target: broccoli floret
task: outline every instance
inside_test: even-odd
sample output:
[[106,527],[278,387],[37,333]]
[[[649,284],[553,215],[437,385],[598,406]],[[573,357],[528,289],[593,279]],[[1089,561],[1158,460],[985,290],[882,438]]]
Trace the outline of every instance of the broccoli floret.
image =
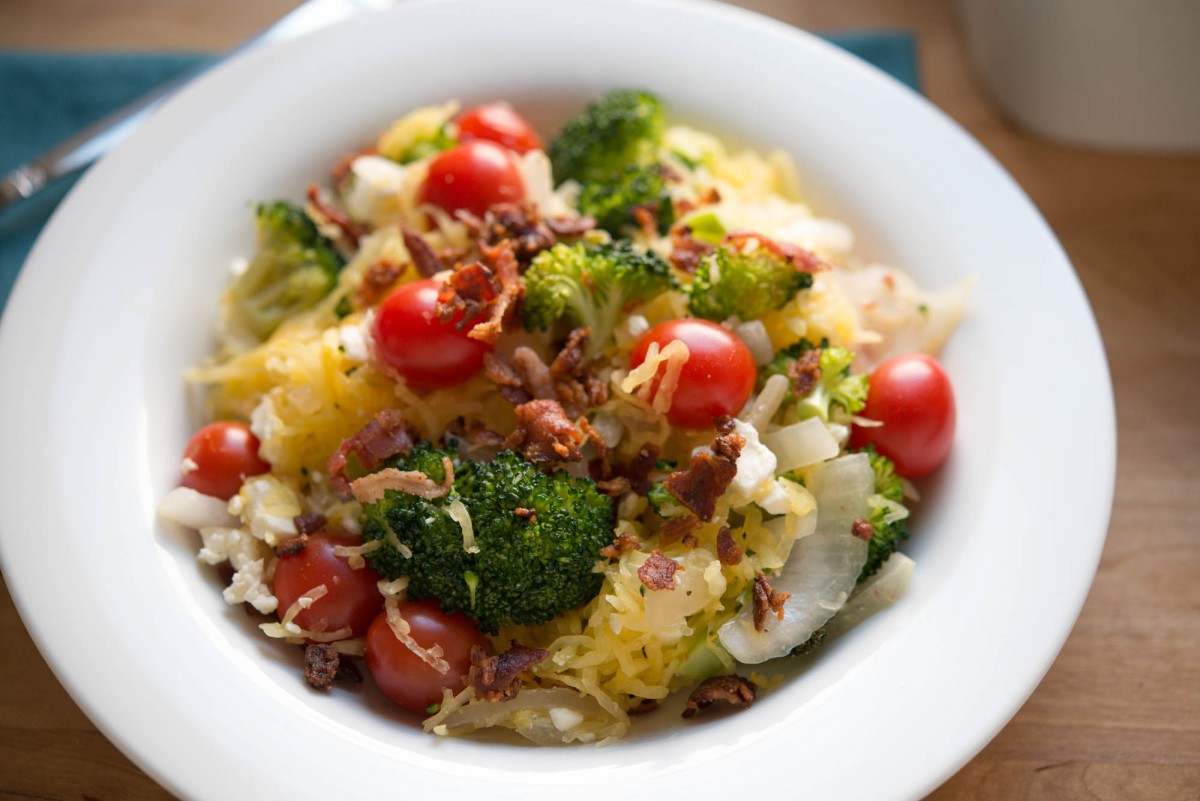
[[635,215],[635,209],[646,208],[655,220],[658,233],[665,233],[674,221],[674,209],[660,166],[653,165],[631,165],[603,181],[594,181],[583,184],[578,200],[579,213],[592,216],[599,227],[618,237],[630,229],[641,230],[641,224]]
[[257,250],[247,268],[234,282],[230,296],[232,307],[251,333],[265,340],[284,319],[314,306],[333,289],[345,261],[329,240],[320,234],[312,220],[299,208],[282,201],[259,205],[256,210]]
[[853,352],[841,347],[831,347],[825,339],[819,346],[803,339],[781,351],[769,362],[760,369],[760,383],[770,376],[777,374],[788,375],[792,363],[809,351],[819,350],[819,377],[813,389],[803,397],[796,397],[790,388],[784,402],[797,402],[799,415],[803,419],[815,416],[829,422],[831,407],[835,404],[851,414],[861,411],[865,405],[869,385],[867,375],[850,373],[850,366],[856,356]]
[[797,269],[788,259],[761,247],[747,253],[723,246],[716,249],[709,259],[701,263],[688,290],[690,312],[695,316],[716,321],[722,321],[734,316],[746,321],[757,319],[768,312],[780,308],[793,298],[797,292],[812,285],[812,274]]
[[547,149],[556,183],[571,179],[584,183],[593,181],[606,182],[630,165],[645,165],[653,161],[664,129],[664,117],[662,103],[650,93],[634,90],[614,91],[592,104],[566,123]]
[[[599,492],[591,480],[574,478],[561,471],[549,476],[512,451],[502,451],[493,462],[456,462],[454,486],[446,496],[429,500],[389,489],[381,500],[363,507],[363,541],[380,540],[385,544],[367,556],[373,568],[392,579],[409,576],[408,595],[415,599],[435,597],[446,611],[461,610],[474,619],[481,630],[494,634],[505,625],[540,623],[592,599],[600,589],[603,576],[593,571],[601,548],[612,542],[613,501]],[[443,479],[442,457],[452,455],[424,444],[394,463],[401,470],[419,470],[437,482]],[[463,530],[446,509],[457,499],[469,512],[478,553],[464,550]],[[412,551],[407,558],[398,544]],[[518,515],[516,509],[531,510]]]
[[872,537],[868,544],[868,558],[858,579],[859,583],[877,572],[890,555],[898,549],[900,543],[909,536],[906,520],[907,510],[904,506],[904,493],[902,481],[896,473],[892,461],[877,452],[873,446],[868,446],[864,451],[868,456],[875,475],[875,494],[868,500],[872,513],[870,519],[873,529]]
[[648,300],[676,285],[670,267],[656,254],[639,250],[626,240],[600,244],[558,244],[536,256],[524,276],[525,284],[524,319],[527,328],[545,330],[558,320],[565,319],[573,325],[591,328],[587,351],[589,359],[598,356],[610,339],[621,312],[630,304]]

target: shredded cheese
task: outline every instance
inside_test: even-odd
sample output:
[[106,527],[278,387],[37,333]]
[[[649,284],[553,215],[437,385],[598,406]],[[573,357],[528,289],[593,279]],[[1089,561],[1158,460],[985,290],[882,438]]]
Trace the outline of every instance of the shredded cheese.
[[448,503],[445,508],[448,515],[461,526],[463,541],[463,550],[467,553],[479,553],[480,549],[475,540],[472,520],[469,511],[460,499],[456,498]]
[[444,657],[444,651],[439,643],[430,648],[426,648],[420,645],[411,634],[411,626],[403,617],[399,610],[398,601],[394,595],[385,599],[385,610],[388,626],[398,641],[405,645],[411,652],[431,667],[444,675],[448,673],[450,669],[449,663]]

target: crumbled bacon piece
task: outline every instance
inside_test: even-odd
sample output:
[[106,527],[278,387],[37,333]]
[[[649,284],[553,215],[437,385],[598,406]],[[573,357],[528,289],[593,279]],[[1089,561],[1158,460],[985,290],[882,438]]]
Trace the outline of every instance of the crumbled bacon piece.
[[497,447],[503,444],[505,437],[492,430],[479,421],[473,420],[469,423],[460,417],[451,422],[447,428],[447,435],[467,442],[467,450],[488,447]]
[[330,688],[338,674],[340,659],[339,654],[327,643],[310,643],[305,646],[304,655],[304,677],[313,688],[325,690]]
[[[579,417],[577,424],[585,438],[585,442],[591,444],[596,456],[591,465],[593,477],[602,480],[608,480],[612,477],[611,450],[603,438],[585,417]],[[628,491],[631,487],[631,483],[625,478],[624,483],[624,491]]]
[[445,323],[452,321],[461,311],[460,327],[465,326],[487,312],[489,308],[500,295],[500,287],[491,270],[481,262],[476,261],[465,265],[461,265],[450,274],[439,288],[437,311],[440,320]]
[[596,480],[596,487],[604,494],[613,498],[619,498],[627,493],[632,489],[629,480],[623,476],[616,476],[608,479],[602,479]]
[[512,363],[521,376],[522,382],[522,387],[532,398],[546,400],[556,400],[556,394],[550,369],[541,358],[536,351],[527,346],[518,346],[514,351],[512,357]]
[[716,541],[718,559],[723,565],[730,566],[740,564],[744,555],[742,550],[734,541],[729,526],[723,526],[718,533]]
[[687,549],[695,549],[699,544],[696,536],[691,533],[687,533],[681,538],[681,542]]
[[364,272],[356,292],[356,299],[359,306],[365,308],[373,306],[380,302],[404,272],[405,267],[387,258],[382,258],[372,263]]
[[874,529],[870,521],[864,518],[857,518],[852,522],[851,529],[852,535],[868,542],[874,537]]
[[648,203],[633,207],[632,214],[642,232],[647,239],[653,239],[657,237],[658,233],[658,209],[656,203]]
[[410,453],[413,447],[413,439],[403,419],[402,413],[395,409],[384,409],[374,415],[366,425],[352,436],[344,440],[328,461],[327,466],[332,486],[338,491],[349,494],[350,488],[345,473],[351,454],[355,457],[357,468],[364,472],[372,472],[393,456]]
[[669,260],[674,267],[688,273],[696,272],[703,258],[713,252],[715,248],[712,244],[695,238],[692,234],[692,230],[689,226],[681,224],[673,227],[670,232],[670,236],[672,247]]
[[756,241],[759,246],[779,257],[787,260],[799,271],[811,273],[830,269],[828,265],[811,251],[791,243],[776,241],[756,232],[744,230],[738,230],[727,233],[721,242],[740,248],[751,241]]
[[489,319],[474,326],[469,333],[469,337],[493,344],[499,336],[505,324],[511,317],[519,300],[523,297],[525,288],[519,272],[519,265],[515,257],[511,241],[504,240],[494,247],[482,247],[483,255],[490,263],[500,287],[500,293],[491,307]]
[[350,174],[353,162],[359,158],[364,156],[377,155],[378,151],[375,144],[370,144],[357,151],[345,154],[337,160],[331,170],[331,177],[335,185],[340,185]]
[[555,393],[559,400],[576,412],[581,413],[587,408],[601,405],[608,400],[608,385],[600,380],[592,370],[585,354],[590,328],[577,328],[571,331],[566,342],[550,365],[549,372],[554,384]]
[[622,553],[628,551],[637,549],[640,545],[640,541],[636,535],[628,531],[622,530],[617,536],[611,544],[603,547],[599,552],[601,556],[613,559],[619,558]]
[[752,681],[736,675],[723,675],[709,678],[700,683],[690,694],[682,716],[688,719],[718,700],[723,700],[738,708],[748,708],[756,698],[758,688]]
[[293,522],[297,530],[300,535],[307,535],[316,533],[322,530],[327,522],[326,517],[319,513],[309,512],[294,516]]
[[699,518],[693,515],[681,515],[665,520],[659,530],[659,542],[664,546],[672,544],[700,528],[703,524]]
[[536,522],[537,518],[536,514],[536,510],[524,507],[516,507],[514,510],[514,515],[525,520],[532,522]]
[[279,543],[273,550],[276,556],[281,558],[285,556],[293,556],[303,552],[307,546],[307,541],[308,537],[306,533],[301,533],[300,535],[288,538]]
[[442,460],[445,476],[441,483],[434,481],[421,471],[401,471],[395,468],[386,468],[351,481],[350,490],[355,499],[364,504],[373,503],[384,497],[386,490],[393,490],[427,499],[431,499],[445,496],[453,485],[454,477],[453,464],[446,456]]
[[405,247],[415,267],[423,277],[428,278],[443,270],[444,266],[435,252],[422,235],[405,227],[400,227]]
[[651,444],[645,444],[639,450],[638,454],[625,466],[617,471],[629,479],[633,491],[640,495],[647,495],[650,486],[649,475],[657,468],[660,452],[658,446]]
[[805,397],[815,389],[821,377],[820,358],[820,349],[810,349],[801,354],[797,359],[788,366],[787,373],[792,382],[792,391],[798,397]]
[[523,381],[521,375],[507,358],[500,353],[490,352],[484,355],[484,375],[498,385],[501,396],[514,405],[524,404],[532,398],[523,387]]
[[328,203],[321,197],[319,187],[315,184],[310,184],[307,191],[307,197],[310,207],[319,221],[326,222],[338,229],[341,238],[346,240],[350,245],[357,246],[359,240],[365,233],[365,229],[359,224],[350,219],[348,215]]
[[665,482],[666,489],[682,505],[703,521],[711,521],[716,509],[716,502],[732,482],[737,472],[735,461],[717,455],[709,451],[701,451],[693,456],[690,465],[686,470],[672,473]]
[[517,450],[528,460],[537,463],[564,461],[579,461],[583,458],[579,449],[584,437],[567,416],[558,401],[543,399],[535,399],[516,407],[517,429],[505,440],[504,448]]
[[637,570],[638,575],[644,586],[651,590],[675,590],[674,576],[677,570],[685,570],[682,566],[674,560],[666,556],[656,548]]
[[496,203],[489,208],[482,223],[479,234],[480,246],[493,246],[502,241],[511,241],[515,257],[520,263],[527,264],[540,252],[554,246],[558,240],[555,233],[540,216],[534,204],[530,202],[517,203]]
[[509,650],[497,655],[488,655],[485,649],[477,645],[472,647],[469,680],[477,696],[489,701],[498,701],[507,700],[515,696],[520,690],[519,674],[549,657],[549,650],[525,646],[512,642]]
[[764,631],[768,612],[776,613],[778,620],[782,621],[784,614],[784,602],[791,597],[789,593],[778,593],[773,590],[764,573],[760,572],[755,578],[752,589],[753,601],[753,619],[755,630],[759,632]]
[[626,711],[630,715],[641,715],[650,713],[658,709],[660,705],[659,699],[644,698],[640,702]]
[[545,223],[557,236],[566,237],[581,236],[596,227],[596,222],[593,217],[586,215],[579,216],[551,216],[543,218]]

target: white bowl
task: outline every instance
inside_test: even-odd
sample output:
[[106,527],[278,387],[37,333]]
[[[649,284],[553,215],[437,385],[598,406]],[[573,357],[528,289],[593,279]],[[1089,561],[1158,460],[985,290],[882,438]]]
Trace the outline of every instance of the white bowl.
[[[1031,692],[1065,640],[1089,586],[1106,531],[1114,474],[1114,414],[1103,351],[1084,294],[1054,237],[1015,184],[978,145],[919,96],[814,37],[735,9],[700,2],[414,1],[224,64],[178,96],[84,179],[55,215],[26,266],[0,329],[0,365],[8,382],[0,403],[5,458],[0,486],[0,557],[23,618],[55,671],[89,716],[138,764],[177,795],[200,798],[368,798],[426,790],[514,797],[554,788],[576,798],[707,794],[743,788],[826,799],[901,799],[925,794],[954,772],[996,733]],[[176,481],[179,456],[192,425],[180,372],[210,351],[216,301],[232,258],[251,247],[250,206],[259,199],[297,197],[343,153],[416,104],[508,98],[547,130],[590,97],[628,85],[646,87],[663,97],[675,118],[795,155],[810,194],[829,213],[853,224],[865,250],[936,288],[971,274],[980,277],[969,315],[943,355],[959,393],[960,435],[950,461],[926,489],[909,548],[919,568],[903,601],[839,641],[746,712],[688,724],[668,715],[638,722],[630,739],[616,746],[546,749],[424,735],[368,692],[319,694],[300,681],[290,652],[263,640],[242,610],[225,606],[212,575],[196,566],[193,541],[156,526],[155,503]]]

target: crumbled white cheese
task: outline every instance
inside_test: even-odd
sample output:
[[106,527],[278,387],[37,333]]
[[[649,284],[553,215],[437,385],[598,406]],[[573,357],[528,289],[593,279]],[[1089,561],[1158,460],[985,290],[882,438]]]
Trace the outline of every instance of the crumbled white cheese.
[[353,160],[350,169],[351,176],[343,197],[346,209],[352,218],[372,222],[394,219],[399,213],[405,181],[406,167],[381,156],[367,155]]
[[253,536],[272,546],[278,545],[281,541],[297,534],[294,518],[303,512],[295,492],[283,482],[269,474],[249,478],[243,485],[238,497],[241,501],[240,517]]
[[230,585],[223,591],[223,596],[228,604],[249,603],[261,613],[268,614],[275,611],[278,605],[277,600],[264,581],[264,560],[258,560],[247,565],[233,575]]
[[745,439],[736,463],[737,470],[729,489],[738,496],[752,501],[770,491],[778,461],[773,452],[761,443],[757,429],[747,422],[735,418],[734,423],[735,432]]
[[[269,395],[264,395],[252,411],[250,417],[250,429],[260,442],[266,442],[272,439],[276,431],[284,428],[284,423],[275,410],[274,403]],[[233,513],[238,515],[240,511]]]
[[157,512],[162,518],[189,528],[198,529],[211,526],[237,526],[237,519],[227,511],[225,501],[215,497],[206,495],[187,487],[176,487],[166,494],[158,505]]
[[549,709],[549,716],[555,728],[562,732],[567,732],[581,724],[584,720],[583,714],[578,711],[564,707],[554,707]]
[[181,473],[185,475],[198,469],[199,465],[191,458],[185,456],[181,462]]
[[277,606],[277,601],[264,579],[267,560],[271,555],[270,550],[265,544],[242,529],[227,527],[206,527],[199,530],[203,545],[197,555],[201,561],[214,566],[228,561],[235,571],[229,585],[224,591],[223,596],[227,603],[234,604],[245,602],[251,603],[258,611],[265,613],[273,612]]
[[342,324],[338,329],[339,344],[343,355],[349,360],[359,362],[367,362],[370,357],[370,351],[368,343],[370,335],[363,322]]

